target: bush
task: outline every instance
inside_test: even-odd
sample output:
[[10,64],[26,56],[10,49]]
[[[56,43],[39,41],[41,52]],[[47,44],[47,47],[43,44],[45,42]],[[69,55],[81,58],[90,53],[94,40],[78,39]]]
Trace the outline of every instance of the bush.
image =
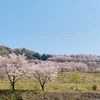
[[75,85],[73,85],[69,88],[73,90],[75,87]]
[[55,90],[58,90],[60,88],[56,86],[51,87]]
[[93,85],[92,88],[92,90],[96,90],[97,89],[97,85]]

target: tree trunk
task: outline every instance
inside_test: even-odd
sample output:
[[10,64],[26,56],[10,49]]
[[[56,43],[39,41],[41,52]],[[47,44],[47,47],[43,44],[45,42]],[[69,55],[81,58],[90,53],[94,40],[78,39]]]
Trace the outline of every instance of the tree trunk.
[[12,89],[15,90],[15,83],[10,84],[12,85]]
[[44,91],[44,85],[41,85],[42,90]]
[[78,90],[78,87],[76,82],[76,90]]

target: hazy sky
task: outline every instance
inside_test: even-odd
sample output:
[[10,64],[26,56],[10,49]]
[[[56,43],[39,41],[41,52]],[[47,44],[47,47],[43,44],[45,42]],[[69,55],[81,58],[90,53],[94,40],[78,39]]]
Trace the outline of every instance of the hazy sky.
[[64,54],[96,54],[100,55],[100,0],[0,0],[0,45],[4,45],[9,47],[12,48],[21,48],[23,47],[40,53],[55,54],[63,55]]

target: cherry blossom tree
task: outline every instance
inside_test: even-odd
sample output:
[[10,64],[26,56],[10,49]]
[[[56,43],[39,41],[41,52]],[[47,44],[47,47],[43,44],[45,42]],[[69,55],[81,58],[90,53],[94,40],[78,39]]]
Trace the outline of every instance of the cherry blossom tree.
[[7,79],[8,79],[8,80],[11,85],[13,90],[15,90],[15,84],[17,81],[22,79],[25,75],[28,69],[28,62],[25,57],[26,56],[21,55],[17,55],[13,53],[14,54],[10,54],[7,56],[0,56],[0,69],[3,76]]
[[58,70],[59,68],[53,64],[54,63],[47,61],[49,62],[42,62],[41,64],[37,64],[31,63],[30,72],[31,78],[34,79],[34,78],[37,79],[42,89],[43,90],[44,90],[45,84],[51,79],[52,79],[57,76]]

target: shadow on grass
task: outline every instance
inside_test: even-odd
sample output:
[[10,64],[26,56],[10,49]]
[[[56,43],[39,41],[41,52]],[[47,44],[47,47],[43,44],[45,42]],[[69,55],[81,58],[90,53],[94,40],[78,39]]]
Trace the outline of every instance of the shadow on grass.
[[[38,91],[32,90],[0,90],[0,100],[28,100],[27,97],[29,98],[31,96],[33,96],[33,98],[35,94],[36,96],[37,92]],[[28,99],[30,100],[32,99]]]
[[100,92],[82,92],[78,91],[80,92],[74,92],[76,91],[72,92],[67,92],[69,91],[63,92],[47,92],[32,90],[0,90],[0,100],[100,100]]
[[12,90],[7,89],[3,90],[0,90],[0,94],[5,94],[5,95],[14,93],[12,94],[18,94],[28,92],[34,92],[32,93],[37,94],[37,91],[35,90]]

